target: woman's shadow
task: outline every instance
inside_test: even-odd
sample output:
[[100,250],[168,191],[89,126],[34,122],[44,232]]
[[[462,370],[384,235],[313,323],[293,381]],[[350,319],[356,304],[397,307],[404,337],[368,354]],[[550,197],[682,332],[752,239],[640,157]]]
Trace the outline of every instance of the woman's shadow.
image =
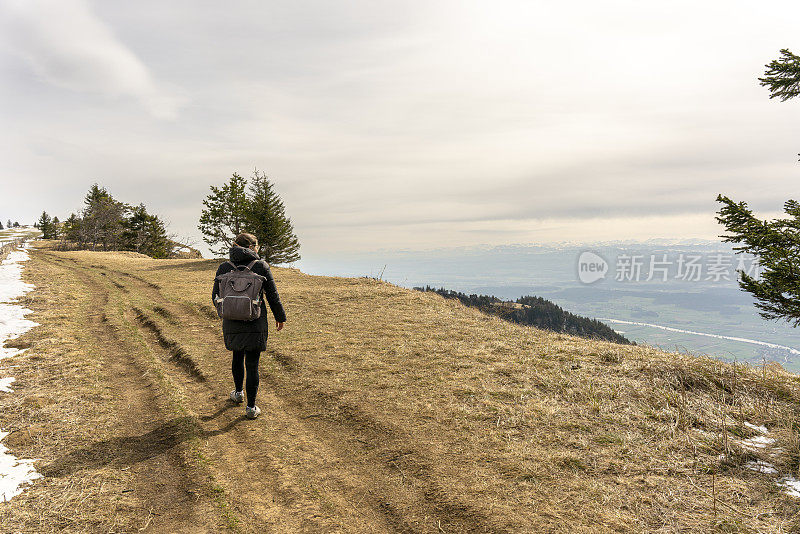
[[[95,469],[110,465],[126,467],[145,461],[171,450],[179,444],[193,437],[207,438],[226,433],[243,420],[244,416],[236,417],[218,430],[206,431],[201,428],[194,417],[185,416],[173,418],[147,433],[136,436],[119,437],[93,443],[86,447],[78,449],[47,464],[37,468],[42,475],[49,477],[64,477],[83,469]],[[212,414],[198,417],[203,422],[212,421],[236,405],[228,403]]]

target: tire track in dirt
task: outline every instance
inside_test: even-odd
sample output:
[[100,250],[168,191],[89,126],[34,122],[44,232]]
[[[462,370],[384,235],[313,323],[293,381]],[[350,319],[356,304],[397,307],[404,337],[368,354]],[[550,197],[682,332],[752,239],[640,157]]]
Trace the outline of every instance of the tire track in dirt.
[[182,370],[196,380],[202,382],[206,382],[206,377],[198,366],[194,358],[187,353],[179,344],[166,336],[153,320],[146,315],[143,311],[133,306],[132,311],[134,312],[136,321],[143,327],[150,331],[155,337],[161,348],[168,353],[168,360],[172,362]]
[[162,287],[139,276],[123,271],[116,270],[102,265],[91,264],[90,267],[96,269],[135,280],[148,286],[153,289],[159,290]]
[[208,522],[209,503],[199,501],[195,489],[196,485],[177,449],[182,441],[180,426],[162,417],[158,404],[154,384],[147,379],[147,370],[140,368],[128,354],[126,343],[119,335],[116,325],[109,320],[108,311],[110,300],[109,290],[96,280],[75,260],[63,260],[50,253],[33,249],[32,256],[61,268],[74,270],[95,302],[96,311],[90,314],[93,333],[107,351],[104,356],[108,371],[105,379],[119,384],[120,405],[127,408],[119,414],[118,424],[122,435],[108,442],[98,442],[68,454],[42,467],[41,472],[46,476],[66,476],[78,466],[87,467],[127,455],[133,461],[130,467],[137,482],[134,492],[151,510],[150,520],[143,531],[156,532],[208,532],[216,529]]

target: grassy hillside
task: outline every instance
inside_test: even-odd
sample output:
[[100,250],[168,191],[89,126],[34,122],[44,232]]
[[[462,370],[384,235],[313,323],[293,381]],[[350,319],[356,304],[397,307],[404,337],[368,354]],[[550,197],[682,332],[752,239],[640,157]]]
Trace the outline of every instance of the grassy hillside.
[[[261,356],[260,419],[245,421],[242,408],[228,402],[230,362],[210,300],[215,260],[154,260],[131,253],[56,252],[42,248],[33,252],[24,278],[38,287],[26,300],[40,326],[16,342],[31,351],[0,363],[0,368],[15,366],[18,394],[0,397],[3,426],[17,430],[5,440],[19,457],[37,457],[44,478],[0,509],[0,531],[150,531],[333,532],[797,532],[799,499],[784,494],[773,475],[746,468],[749,461],[768,460],[781,474],[798,473],[800,379],[775,366],[754,369],[640,347],[590,341],[513,324],[437,295],[408,290],[377,280],[310,276],[293,269],[272,269],[289,317],[285,330],[270,333],[269,350]],[[760,425],[766,425],[775,447],[752,446]]]

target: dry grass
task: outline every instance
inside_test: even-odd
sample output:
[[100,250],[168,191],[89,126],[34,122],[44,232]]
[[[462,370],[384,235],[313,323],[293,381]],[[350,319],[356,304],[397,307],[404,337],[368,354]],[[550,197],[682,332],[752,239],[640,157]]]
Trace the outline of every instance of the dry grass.
[[[2,426],[12,432],[4,442],[13,450],[26,458],[56,459],[85,444],[112,438],[121,430],[115,424],[114,383],[98,380],[104,376],[101,349],[94,342],[90,326],[78,320],[91,307],[90,296],[73,291],[80,285],[74,273],[56,270],[41,262],[31,261],[26,264],[25,279],[37,283],[37,290],[21,300],[23,304],[37,312],[31,317],[42,325],[9,345],[30,348],[22,355],[0,362],[3,373],[16,375],[15,395],[2,395]],[[146,520],[137,511],[137,497],[125,490],[131,487],[131,471],[99,466],[91,470],[78,469],[68,477],[47,477],[38,481],[10,503],[0,507],[0,530],[4,532],[43,532],[132,529]]]
[[[36,312],[29,317],[41,325],[7,345],[28,349],[25,353],[0,362],[2,374],[16,376],[14,395],[0,395],[3,428],[12,432],[3,442],[19,457],[38,458],[37,468],[44,476],[9,503],[0,506],[0,532],[134,532],[153,523],[153,498],[152,485],[172,471],[162,464],[188,455],[186,444],[175,443],[170,455],[157,444],[139,442],[136,435],[156,417],[155,411],[163,408],[162,414],[176,413],[167,394],[160,400],[131,368],[121,371],[116,362],[125,361],[134,366],[144,363],[144,353],[125,350],[118,339],[98,335],[97,326],[120,333],[106,315],[107,309],[100,294],[87,290],[82,273],[36,257],[25,264],[24,279],[35,284],[37,288],[20,302]],[[201,472],[197,477],[199,496],[210,491]],[[213,532],[214,516],[209,513],[205,522]],[[183,470],[192,471],[188,461]]]
[[[269,350],[262,358],[261,419],[250,425],[223,411],[228,384],[229,363],[209,298],[216,260],[156,260],[114,253],[67,252],[47,254],[80,264],[110,292],[109,322],[143,350],[139,357],[155,389],[170,392],[172,409],[188,419],[191,435],[184,456],[215,497],[217,517],[233,530],[258,532],[270,525],[280,531],[535,532],[798,532],[798,500],[780,492],[771,476],[750,471],[743,464],[760,456],[738,444],[755,433],[742,423],[766,424],[783,452],[774,457],[760,454],[783,473],[798,475],[800,379],[775,365],[753,368],[635,346],[593,342],[508,323],[434,294],[411,291],[377,280],[310,276],[293,269],[273,269],[289,318],[284,331],[270,334]],[[103,408],[81,399],[84,385],[67,386],[57,402],[25,413],[26,393],[2,402],[27,422],[57,410],[41,422],[50,441],[90,442],[99,438],[76,429],[83,416],[103,420]],[[84,378],[62,381],[89,385],[98,365],[80,329],[61,332],[51,322],[76,323],[74,308],[52,310],[42,301],[35,308],[47,325],[28,334],[37,343],[30,355],[53,354],[49,336],[70,340],[57,367]],[[27,525],[38,497],[50,484],[80,484],[78,474],[64,480],[47,478],[29,490],[0,520]],[[24,393],[34,384],[45,388],[53,370],[32,372],[39,364],[26,359],[18,386]],[[48,444],[39,449],[23,449],[26,455],[52,459],[58,449]],[[148,514],[120,507],[119,517],[134,524]],[[241,440],[248,469],[228,449],[232,439]],[[28,276],[41,286],[36,269],[45,267],[34,259]],[[262,496],[257,506],[248,505],[239,492]],[[66,268],[60,285],[78,284]],[[111,484],[124,473],[108,473]],[[85,502],[101,502],[103,497],[95,494]]]

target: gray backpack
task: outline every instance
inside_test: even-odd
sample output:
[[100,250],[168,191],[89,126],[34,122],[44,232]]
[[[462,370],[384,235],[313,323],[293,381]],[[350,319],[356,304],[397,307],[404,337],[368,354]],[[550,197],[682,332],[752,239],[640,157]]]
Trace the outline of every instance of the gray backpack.
[[267,279],[253,272],[252,268],[258,260],[254,260],[246,266],[237,266],[228,261],[235,269],[217,277],[219,284],[219,292],[214,302],[219,318],[246,321],[251,321],[259,318],[261,314],[261,297],[263,282]]

